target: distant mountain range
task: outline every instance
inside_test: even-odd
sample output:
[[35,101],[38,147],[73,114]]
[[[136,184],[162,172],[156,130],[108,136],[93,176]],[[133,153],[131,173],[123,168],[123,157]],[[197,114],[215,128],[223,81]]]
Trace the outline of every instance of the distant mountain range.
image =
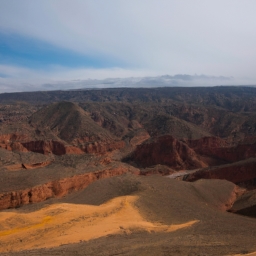
[[221,86],[246,86],[255,87],[254,81],[249,79],[238,79],[233,77],[219,76],[196,75],[178,74],[172,76],[170,75],[166,75],[151,77],[139,77],[117,78],[95,79],[87,79],[83,80],[79,79],[71,80],[63,80],[48,82],[41,82],[36,80],[33,82],[29,82],[21,81],[17,84],[17,80],[8,81],[0,75],[0,93],[11,92],[21,92],[44,91],[67,90],[82,90],[91,89],[114,88],[143,88],[166,87],[198,87]]
[[232,77],[217,76],[195,75],[178,74],[173,76],[167,75],[152,77],[141,77],[119,78],[109,78],[101,80],[94,79],[82,80],[75,80],[62,82],[43,84],[42,88],[46,90],[67,89],[72,89],[99,88],[106,88],[129,87],[164,87],[181,86],[179,87],[188,86],[207,86],[226,85],[230,85],[235,84],[235,79]]

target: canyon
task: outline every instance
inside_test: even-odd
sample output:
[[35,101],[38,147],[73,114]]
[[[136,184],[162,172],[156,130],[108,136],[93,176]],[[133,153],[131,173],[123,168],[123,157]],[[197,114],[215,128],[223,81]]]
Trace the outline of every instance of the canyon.
[[[140,252],[144,247],[139,245],[144,238],[152,252],[163,254],[169,238],[175,239],[175,233],[188,236],[190,229],[199,230],[201,245],[193,249],[195,253],[208,247],[202,241],[212,239],[217,245],[227,238],[226,230],[234,231],[232,226],[242,222],[241,232],[250,239],[243,246],[237,235],[233,237],[228,244],[220,248],[211,248],[213,255],[224,255],[231,246],[233,253],[249,252],[256,251],[254,240],[256,235],[249,227],[255,227],[256,181],[256,89],[248,87],[220,87],[202,88],[162,88],[140,89],[118,88],[112,89],[0,94],[0,220],[16,214],[32,213],[51,204],[53,213],[58,211],[58,204],[73,204],[86,206],[91,204],[101,206],[115,200],[117,207],[114,212],[125,209],[126,196],[129,210],[137,216],[137,209],[142,217],[138,217],[141,227],[134,224],[108,233],[109,237],[102,234],[88,243],[91,254],[96,253],[95,241],[105,246],[116,237],[121,244],[124,251],[128,249],[123,243],[124,235],[134,239],[136,245],[133,250]],[[29,232],[31,224],[27,226],[14,225],[17,230],[5,225],[3,220],[0,224],[0,243],[5,244],[5,250],[0,251],[9,255],[24,255],[31,252],[25,250],[46,250],[41,247],[36,248],[36,243],[30,243]],[[66,245],[62,248],[52,246],[47,252],[50,255],[65,249],[68,255],[74,253],[75,248],[84,248],[85,244],[74,239],[74,245]],[[20,252],[14,249],[13,245],[20,234],[25,242],[20,247]],[[179,231],[167,232],[170,225],[186,225]],[[206,223],[207,229],[211,229],[211,235],[207,236],[202,223]],[[216,216],[216,221],[221,227],[215,227],[210,216]],[[155,238],[162,245],[158,248],[152,245]],[[98,210],[102,215],[113,216],[108,211]],[[51,226],[51,231],[56,235],[57,226]],[[181,249],[176,255],[184,255],[186,249]],[[184,248],[193,245],[186,240]],[[163,223],[158,232],[158,222]],[[44,213],[42,218],[48,218],[48,214]],[[71,213],[80,220],[77,213]],[[90,222],[82,222],[86,227]],[[41,224],[32,224],[37,226],[42,228]],[[220,238],[215,237],[221,232]],[[72,232],[67,231],[72,238]],[[62,245],[56,241],[56,246]],[[197,206],[201,212],[196,211]]]

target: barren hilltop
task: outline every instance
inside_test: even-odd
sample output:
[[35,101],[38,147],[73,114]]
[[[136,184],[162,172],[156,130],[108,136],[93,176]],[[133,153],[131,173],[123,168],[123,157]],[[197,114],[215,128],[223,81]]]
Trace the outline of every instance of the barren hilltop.
[[256,88],[246,87],[221,87],[167,88],[124,88],[89,90],[36,92],[0,94],[0,255],[223,255],[248,254],[256,251]]

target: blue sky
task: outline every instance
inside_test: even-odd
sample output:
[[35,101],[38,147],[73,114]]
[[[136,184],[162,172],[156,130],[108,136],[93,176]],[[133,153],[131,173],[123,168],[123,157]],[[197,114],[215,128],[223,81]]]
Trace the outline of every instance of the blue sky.
[[125,67],[125,63],[116,59],[106,56],[101,56],[85,54],[76,52],[71,49],[66,49],[39,39],[15,33],[0,33],[0,64],[14,65],[34,69],[50,69],[54,65],[59,65],[65,67],[75,68],[79,67],[94,68],[100,69],[101,68],[120,66],[121,67]]
[[207,1],[197,0],[108,0],[24,0],[20,1],[12,0],[0,0],[0,92],[9,91],[35,90],[40,89],[43,84],[67,83],[72,80],[95,79],[102,79],[112,77],[134,77],[184,74],[234,77],[233,83],[242,84],[256,84],[255,68],[256,64],[256,0],[211,0]]

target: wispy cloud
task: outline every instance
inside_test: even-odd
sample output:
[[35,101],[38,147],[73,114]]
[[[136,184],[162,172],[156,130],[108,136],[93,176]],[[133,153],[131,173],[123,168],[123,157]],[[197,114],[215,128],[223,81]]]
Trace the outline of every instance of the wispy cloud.
[[[41,77],[40,84],[44,83],[46,74],[49,81],[58,77],[80,79],[94,78],[97,73],[99,78],[103,78],[103,74],[109,72],[107,77],[111,77],[115,74],[124,73],[135,76],[139,73],[151,73],[151,76],[162,74],[207,74],[215,76],[221,76],[247,77],[252,80],[256,81],[255,67],[256,63],[256,18],[255,13],[256,1],[224,0],[207,1],[197,0],[183,0],[179,1],[173,0],[131,0],[127,1],[113,0],[109,1],[97,0],[43,0],[25,0],[21,1],[11,0],[2,0],[0,6],[0,62],[1,66],[28,68],[32,83],[34,77]],[[23,72],[6,73],[1,72],[1,82],[10,82],[12,78],[5,76],[12,76],[23,81]]]

